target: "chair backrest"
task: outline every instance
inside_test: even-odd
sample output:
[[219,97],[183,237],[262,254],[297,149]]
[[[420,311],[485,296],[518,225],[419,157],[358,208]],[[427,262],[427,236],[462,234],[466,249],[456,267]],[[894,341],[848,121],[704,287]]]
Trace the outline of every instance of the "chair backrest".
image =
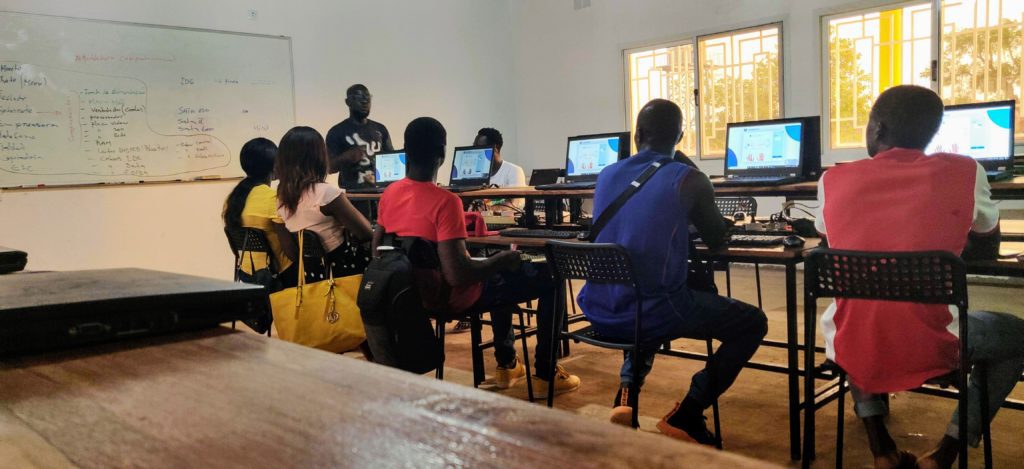
[[[330,262],[327,258],[327,253],[318,235],[312,231],[307,229],[302,231],[303,235],[303,259],[307,282],[312,282],[327,279],[331,266]],[[298,233],[293,232],[292,235],[297,247],[298,245]]]
[[805,293],[809,299],[824,298],[849,298],[954,305],[965,313],[968,303],[966,268],[964,262],[952,253],[940,251],[904,252],[869,252],[826,249],[816,249],[805,255]]
[[240,255],[244,252],[260,252],[266,254],[271,268],[274,272],[278,271],[275,259],[265,233],[261,230],[254,228],[241,227],[237,228],[225,227],[224,231],[229,243],[229,245],[234,255],[237,267],[240,260]]
[[757,212],[757,202],[754,197],[746,196],[739,196],[737,197],[715,197],[715,203],[722,215],[729,218],[733,218],[736,213],[743,213],[748,217],[752,218],[756,216]]
[[586,243],[559,241],[548,241],[545,246],[546,256],[556,281],[579,280],[584,280],[588,282],[627,285],[637,288],[638,286],[633,270],[631,259],[627,251],[619,245],[608,243]]

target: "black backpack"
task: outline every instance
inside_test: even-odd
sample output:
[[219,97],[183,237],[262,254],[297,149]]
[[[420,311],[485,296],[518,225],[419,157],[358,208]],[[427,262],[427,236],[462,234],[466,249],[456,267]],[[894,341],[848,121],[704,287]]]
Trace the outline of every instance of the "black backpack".
[[379,256],[373,258],[363,275],[357,299],[367,336],[367,340],[375,362],[419,374],[434,370],[442,363],[442,348],[434,332],[415,283],[415,267],[410,255],[417,250],[428,249],[427,242],[416,238],[397,238],[392,235],[386,235],[378,250]]

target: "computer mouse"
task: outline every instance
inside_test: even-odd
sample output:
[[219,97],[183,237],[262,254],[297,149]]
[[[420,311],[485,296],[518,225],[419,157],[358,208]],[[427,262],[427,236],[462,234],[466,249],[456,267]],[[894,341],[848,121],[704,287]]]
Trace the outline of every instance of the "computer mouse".
[[799,247],[805,245],[805,239],[799,236],[795,235],[787,235],[783,240],[782,244],[786,247]]

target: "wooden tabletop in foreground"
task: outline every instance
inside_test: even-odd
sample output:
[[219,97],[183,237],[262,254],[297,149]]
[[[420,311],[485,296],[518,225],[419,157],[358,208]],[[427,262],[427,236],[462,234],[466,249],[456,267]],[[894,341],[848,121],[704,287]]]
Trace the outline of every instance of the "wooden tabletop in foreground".
[[220,329],[0,362],[0,465],[18,467],[442,467],[635,467],[764,468],[770,464],[605,423],[480,390],[436,380],[247,333]]

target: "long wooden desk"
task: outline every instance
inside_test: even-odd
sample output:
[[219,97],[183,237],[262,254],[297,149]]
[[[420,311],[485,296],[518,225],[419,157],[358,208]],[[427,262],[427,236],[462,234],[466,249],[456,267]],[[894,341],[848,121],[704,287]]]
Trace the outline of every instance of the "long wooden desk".
[[436,380],[247,333],[218,329],[159,339],[150,339],[0,363],[0,466],[11,467],[454,467],[673,467],[760,468],[774,465],[573,415],[491,393]]
[[[804,251],[818,247],[820,239],[810,238],[802,248],[729,246],[713,250],[698,245],[698,251],[705,257],[714,261],[779,265],[785,267],[786,321],[786,341],[764,340],[761,345],[787,349],[787,364],[783,366],[769,363],[751,362],[745,366],[749,368],[786,374],[787,378],[789,405],[789,419],[791,458],[795,460],[800,459],[800,412],[805,407],[800,400],[799,384],[804,371],[800,368],[799,351],[803,348],[798,335],[797,266],[803,262]],[[520,249],[539,250],[549,240],[542,238],[524,238],[497,236],[471,237],[466,242],[471,245],[509,248],[513,245]],[[707,360],[706,354],[670,348],[658,351],[660,354],[690,359]]]
[[[727,187],[715,186],[715,194],[721,196],[743,196],[784,197],[792,199],[814,199],[817,195],[817,181],[777,186],[735,186]],[[464,199],[501,198],[543,198],[547,197],[576,198],[593,198],[593,190],[570,190],[548,191],[537,190],[531,187],[513,188],[490,189],[464,192],[457,194]],[[999,200],[1017,200],[1024,199],[1024,176],[1019,176],[1011,180],[992,182],[992,198]],[[380,194],[347,194],[351,200],[379,200]]]

